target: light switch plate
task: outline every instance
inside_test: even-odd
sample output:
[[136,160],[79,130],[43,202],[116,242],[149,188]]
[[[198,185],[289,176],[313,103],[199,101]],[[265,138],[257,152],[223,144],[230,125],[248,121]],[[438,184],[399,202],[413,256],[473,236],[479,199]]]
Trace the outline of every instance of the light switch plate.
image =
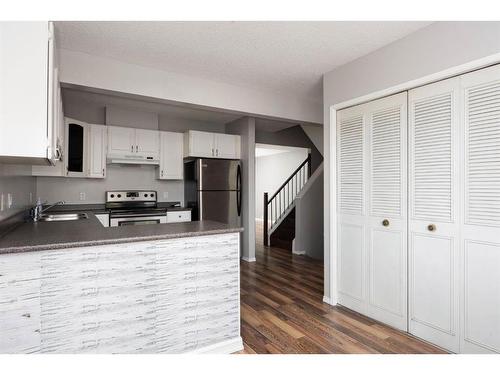
[[169,192],[165,191],[163,193],[163,199],[167,199],[168,197],[168,193]]

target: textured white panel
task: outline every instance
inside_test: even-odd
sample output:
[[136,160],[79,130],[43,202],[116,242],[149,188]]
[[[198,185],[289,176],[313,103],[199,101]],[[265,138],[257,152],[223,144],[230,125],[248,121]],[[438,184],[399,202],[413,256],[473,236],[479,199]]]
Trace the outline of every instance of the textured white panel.
[[372,115],[371,130],[371,207],[372,215],[386,216],[390,215],[398,217],[401,213],[401,175],[402,171],[401,166],[401,107],[397,107],[376,112]]
[[40,351],[44,353],[179,353],[202,348],[239,337],[239,233],[179,239],[49,251],[24,255],[0,255],[0,353],[27,353]]
[[500,82],[480,86],[466,91],[466,125],[467,139],[466,146],[467,150],[466,185],[467,202],[466,213],[466,222],[470,224],[481,224],[495,226],[500,226]]
[[447,222],[452,221],[452,127],[452,94],[448,93],[414,102],[412,110],[414,118],[412,143],[413,173],[413,217],[423,219],[434,219]]
[[339,180],[340,178],[339,191],[340,196],[339,203],[341,212],[347,212],[357,214],[362,214],[364,207],[364,197],[363,199],[364,185],[363,162],[364,158],[363,154],[364,150],[363,143],[363,116],[358,116],[340,121],[340,128],[339,135],[340,139],[339,158]]
[[363,226],[346,224],[340,224],[339,229],[340,250],[339,279],[339,291],[355,299],[362,300],[364,297],[363,289],[364,277],[364,243]]

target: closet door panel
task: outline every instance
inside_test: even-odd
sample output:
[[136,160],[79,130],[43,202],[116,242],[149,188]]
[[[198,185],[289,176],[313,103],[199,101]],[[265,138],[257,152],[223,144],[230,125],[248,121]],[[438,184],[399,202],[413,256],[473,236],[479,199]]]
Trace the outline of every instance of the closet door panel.
[[367,200],[369,213],[368,223],[367,288],[368,292],[367,307],[367,315],[402,330],[407,330],[407,294],[406,290],[407,280],[406,213],[406,147],[407,109],[407,92],[395,95],[366,104],[368,143],[368,196]]
[[464,176],[465,188],[463,193],[464,211],[464,219],[461,229],[463,234],[462,273],[462,308],[463,314],[462,325],[462,351],[473,353],[500,353],[500,347],[500,66],[495,66],[462,76],[461,84],[464,106],[465,159],[464,168]]
[[409,332],[454,352],[459,351],[458,278],[459,247],[458,192],[459,182],[458,167],[460,158],[459,141],[459,79],[455,78],[409,91],[409,94],[409,232]]
[[338,266],[339,303],[361,313],[365,313],[366,302],[366,244],[365,235],[366,231],[365,194],[366,157],[365,122],[365,117],[363,113],[363,105],[342,110],[338,112],[337,133],[338,171],[339,171],[337,183],[338,187]]

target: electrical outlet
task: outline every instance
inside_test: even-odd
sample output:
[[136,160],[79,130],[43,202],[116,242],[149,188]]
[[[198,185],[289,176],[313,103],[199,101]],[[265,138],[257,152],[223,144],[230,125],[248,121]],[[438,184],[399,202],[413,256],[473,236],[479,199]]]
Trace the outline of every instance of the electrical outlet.
[[168,193],[169,192],[165,191],[163,193],[163,199],[167,199],[168,197]]
[[12,193],[8,193],[7,196],[7,208],[9,208],[10,209],[13,205],[13,195]]
[[85,192],[81,192],[80,191],[79,196],[80,201],[85,201],[86,199],[86,194]]

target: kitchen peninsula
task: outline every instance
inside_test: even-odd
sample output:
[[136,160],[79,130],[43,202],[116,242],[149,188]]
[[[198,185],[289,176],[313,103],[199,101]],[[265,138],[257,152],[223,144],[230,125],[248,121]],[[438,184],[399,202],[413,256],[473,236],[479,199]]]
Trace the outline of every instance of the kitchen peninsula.
[[240,334],[239,291],[239,235],[242,229],[211,221],[205,221],[122,227],[103,227],[93,211],[86,211],[87,219],[56,222],[24,222],[0,238],[0,353],[176,353],[197,352],[228,353],[243,349]]

